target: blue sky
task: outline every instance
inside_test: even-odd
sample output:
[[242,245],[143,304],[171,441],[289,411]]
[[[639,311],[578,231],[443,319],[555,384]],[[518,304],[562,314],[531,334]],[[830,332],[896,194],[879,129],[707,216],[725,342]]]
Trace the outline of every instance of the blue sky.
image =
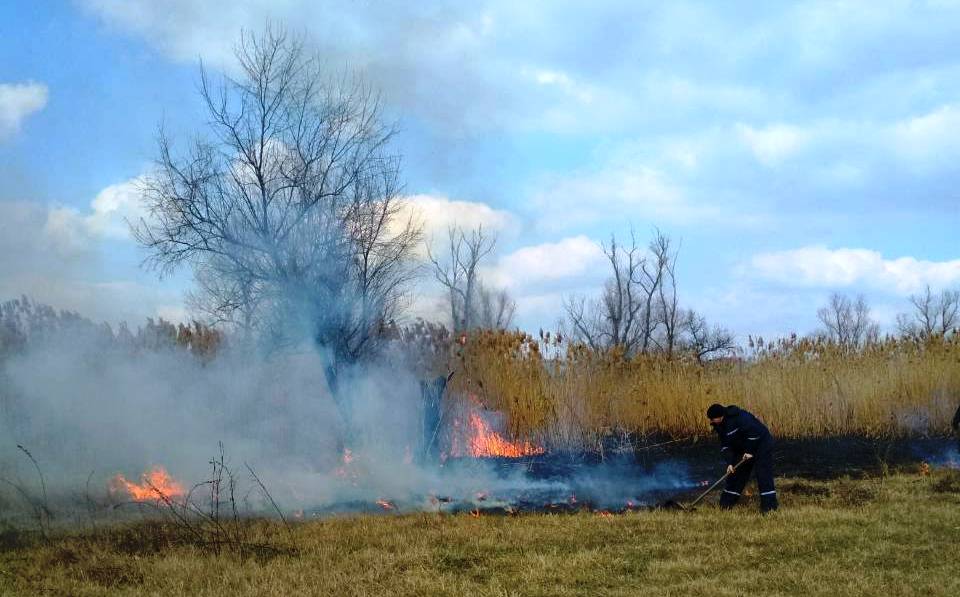
[[[866,294],[881,322],[888,325],[922,287],[960,287],[958,183],[960,172],[960,2],[718,2],[368,2],[129,0],[9,1],[0,6],[0,162],[0,297],[21,294],[113,321],[159,314],[182,318],[187,271],[162,281],[137,267],[142,256],[127,235],[122,218],[138,215],[134,181],[149,171],[158,123],[185,139],[204,122],[196,94],[199,56],[213,69],[231,70],[231,49],[242,27],[258,29],[268,19],[303,34],[333,70],[356,69],[383,92],[387,112],[400,123],[407,192],[435,235],[451,222],[497,229],[500,247],[484,274],[516,296],[522,327],[552,326],[561,312],[562,296],[596,293],[606,271],[599,243],[634,226],[643,239],[655,225],[682,242],[679,266],[681,301],[743,335],[813,331],[816,310],[832,291]],[[435,289],[424,279],[418,313],[430,313]]]

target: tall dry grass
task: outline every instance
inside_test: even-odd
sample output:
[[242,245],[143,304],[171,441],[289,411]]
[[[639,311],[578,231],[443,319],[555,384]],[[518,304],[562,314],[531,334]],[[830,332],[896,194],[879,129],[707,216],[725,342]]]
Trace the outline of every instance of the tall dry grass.
[[671,358],[656,354],[627,358],[616,349],[600,355],[577,345],[567,345],[564,338],[542,334],[539,338],[519,332],[481,331],[471,335],[454,351],[451,366],[460,373],[453,378],[454,389],[478,396],[489,408],[505,411],[513,435],[537,438],[555,447],[584,448],[616,433],[680,437],[704,432],[704,410],[713,402],[742,405],[762,418],[779,437],[818,437],[837,434],[881,437],[948,433],[950,419],[960,400],[960,338],[890,338],[855,350],[822,340],[788,338],[774,343],[755,343],[749,354],[702,364],[683,356]]

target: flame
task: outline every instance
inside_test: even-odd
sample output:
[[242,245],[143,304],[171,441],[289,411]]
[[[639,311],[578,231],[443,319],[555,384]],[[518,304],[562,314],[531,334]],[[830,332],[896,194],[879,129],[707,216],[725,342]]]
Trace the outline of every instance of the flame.
[[349,482],[356,487],[360,475],[353,464],[356,458],[350,448],[344,448],[341,461],[343,463],[334,470],[334,475]]
[[490,425],[479,413],[474,412],[469,415],[470,426],[469,449],[470,455],[474,457],[505,457],[514,458],[545,453],[544,449],[527,441],[511,442],[492,429]]
[[385,510],[393,510],[397,507],[389,501],[384,499],[379,499],[374,502]]
[[170,476],[168,472],[161,466],[156,466],[141,475],[141,483],[137,484],[127,480],[122,474],[117,474],[110,482],[110,492],[124,491],[135,501],[139,502],[167,500],[172,500],[184,497],[186,493],[182,484]]

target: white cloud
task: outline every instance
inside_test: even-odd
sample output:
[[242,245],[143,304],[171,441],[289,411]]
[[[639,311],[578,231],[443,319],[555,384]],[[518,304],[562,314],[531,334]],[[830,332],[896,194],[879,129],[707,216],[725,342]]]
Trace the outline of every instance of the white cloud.
[[496,209],[482,202],[456,200],[441,196],[424,194],[416,194],[404,198],[403,209],[396,221],[405,222],[410,216],[421,223],[426,242],[442,242],[446,237],[449,227],[458,227],[468,230],[482,226],[486,231],[494,233],[513,233],[517,224],[515,218],[510,212]]
[[48,99],[48,89],[44,84],[32,83],[6,84],[0,83],[0,140],[14,134],[19,130],[24,119],[43,108],[46,104]]
[[516,292],[523,292],[527,289],[547,285],[569,284],[597,272],[604,265],[605,257],[601,245],[585,236],[582,235],[563,239],[557,242],[550,242],[520,248],[502,257],[496,265],[484,275],[495,285]]
[[780,124],[759,128],[752,127],[744,124],[738,124],[736,129],[742,139],[747,145],[757,160],[767,166],[776,166],[803,147],[808,139],[808,134],[802,129],[796,126]]
[[140,187],[142,179],[137,177],[132,179],[106,187],[91,201],[89,211],[83,212],[74,208],[61,206],[50,209],[44,231],[51,240],[63,248],[76,247],[103,239],[126,240],[130,238],[129,223],[135,223],[146,213],[141,201]]
[[954,105],[944,105],[930,112],[907,118],[892,125],[889,137],[889,148],[901,156],[922,167],[930,167],[943,163],[954,166],[960,154],[960,108]]
[[887,259],[878,251],[848,248],[831,249],[821,246],[810,246],[792,250],[763,253],[755,256],[750,261],[749,272],[768,280],[787,286],[800,287],[841,288],[862,286],[893,294],[906,295],[919,291],[926,285],[940,288],[960,283],[960,259],[944,261],[930,261],[907,257]]
[[115,239],[129,239],[130,232],[128,223],[135,223],[146,214],[141,198],[142,179],[138,177],[124,182],[108,186],[99,193],[91,203],[92,213],[85,218],[85,223],[94,234]]

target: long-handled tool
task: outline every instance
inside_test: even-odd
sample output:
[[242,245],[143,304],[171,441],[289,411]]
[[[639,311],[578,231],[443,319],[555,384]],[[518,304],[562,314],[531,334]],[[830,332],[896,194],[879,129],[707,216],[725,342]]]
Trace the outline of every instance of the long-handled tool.
[[741,465],[749,459],[743,457],[737,464],[733,466],[733,469],[728,471],[719,479],[697,497],[694,501],[687,505],[677,502],[680,507],[684,510],[692,510],[699,502],[720,485]]

